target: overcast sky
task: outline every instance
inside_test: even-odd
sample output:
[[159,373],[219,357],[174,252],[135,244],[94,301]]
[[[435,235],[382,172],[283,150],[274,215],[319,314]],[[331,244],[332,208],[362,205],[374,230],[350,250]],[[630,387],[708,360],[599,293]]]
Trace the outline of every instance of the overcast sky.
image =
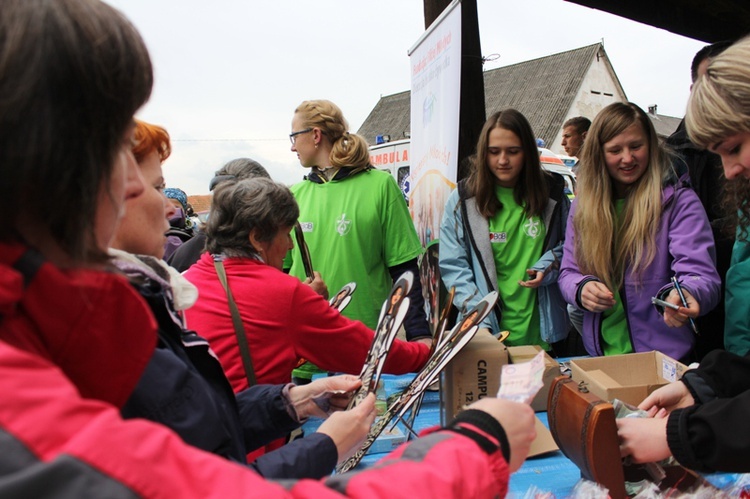
[[[206,194],[212,173],[228,160],[244,156],[260,161],[276,180],[289,184],[300,181],[304,171],[290,150],[289,135],[293,110],[302,100],[324,98],[336,102],[342,109],[355,133],[381,96],[410,90],[408,51],[424,32],[423,0],[270,0],[105,0],[125,13],[143,35],[155,65],[155,87],[150,102],[137,114],[140,118],[166,127],[173,139],[173,156],[163,165],[168,186],[182,188],[189,194]],[[560,0],[478,0],[482,55],[499,54],[499,58],[484,65],[488,70],[596,43],[601,41],[629,99],[644,108],[657,103],[660,115],[683,116],[690,86],[689,67],[693,56],[705,43]]]

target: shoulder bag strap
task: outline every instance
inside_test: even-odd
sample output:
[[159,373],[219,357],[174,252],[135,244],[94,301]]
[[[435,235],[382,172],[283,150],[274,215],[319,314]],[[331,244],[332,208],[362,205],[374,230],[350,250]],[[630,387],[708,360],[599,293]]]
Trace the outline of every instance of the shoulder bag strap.
[[257,384],[246,334],[241,318],[227,281],[225,269],[222,261],[214,258],[214,266],[220,281],[226,293],[231,314],[234,328],[249,388]]

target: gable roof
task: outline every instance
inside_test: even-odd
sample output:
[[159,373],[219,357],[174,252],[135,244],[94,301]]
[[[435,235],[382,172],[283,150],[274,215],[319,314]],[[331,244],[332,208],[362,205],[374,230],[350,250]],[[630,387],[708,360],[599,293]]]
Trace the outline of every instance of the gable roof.
[[[570,109],[594,58],[599,54],[606,55],[601,42],[592,45],[491,70],[484,72],[486,112],[488,116],[499,110],[512,107],[517,109],[527,117],[536,136],[549,143],[553,140],[560,129],[567,113]],[[374,144],[376,135],[390,135],[392,140],[403,139],[410,131],[410,90],[381,98],[358,131],[370,144]],[[621,86],[612,70],[613,78],[621,90]]]
[[675,131],[681,122],[681,118],[658,114],[649,109],[648,116],[653,124],[658,137],[666,139]]
[[188,196],[188,203],[192,206],[195,213],[197,213],[209,210],[211,202],[211,195],[210,194],[206,195],[192,195]]

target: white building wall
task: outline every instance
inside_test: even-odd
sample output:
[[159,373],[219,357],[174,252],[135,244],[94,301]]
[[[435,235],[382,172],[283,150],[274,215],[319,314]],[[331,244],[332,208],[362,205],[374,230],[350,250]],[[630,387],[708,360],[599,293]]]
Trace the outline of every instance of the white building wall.
[[[590,67],[582,82],[571,108],[564,118],[563,123],[570,118],[578,116],[584,116],[592,120],[601,109],[614,102],[623,102],[627,100],[626,96],[614,73],[605,52],[601,49],[594,58]],[[566,154],[561,145],[562,137],[562,126],[552,144],[547,144],[547,148],[558,154]]]

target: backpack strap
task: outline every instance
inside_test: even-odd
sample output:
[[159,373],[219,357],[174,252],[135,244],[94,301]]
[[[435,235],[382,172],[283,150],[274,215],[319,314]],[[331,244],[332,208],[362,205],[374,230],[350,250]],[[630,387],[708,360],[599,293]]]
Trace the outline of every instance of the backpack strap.
[[220,281],[226,293],[231,314],[234,329],[243,363],[245,374],[250,388],[257,384],[247,338],[242,320],[228,284],[225,269],[222,260],[214,256],[214,266]]

